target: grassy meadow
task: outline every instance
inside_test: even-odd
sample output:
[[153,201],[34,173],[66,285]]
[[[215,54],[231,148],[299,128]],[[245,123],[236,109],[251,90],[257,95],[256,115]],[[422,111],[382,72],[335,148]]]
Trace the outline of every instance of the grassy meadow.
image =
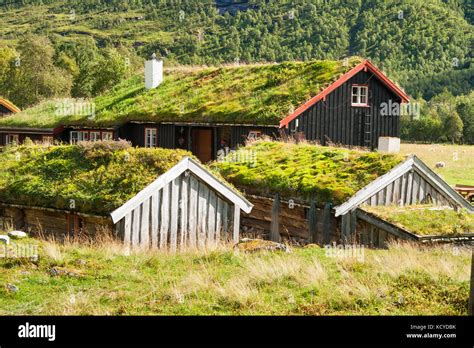
[[186,251],[176,254],[160,251],[139,251],[131,253],[119,243],[105,239],[101,242],[59,244],[54,242],[29,239],[20,243],[38,243],[39,259],[34,261],[0,258],[0,315],[264,315],[467,315],[471,251],[450,246],[424,247],[408,244],[393,244],[389,250],[368,250],[343,257],[316,246],[293,247],[291,252],[260,252],[246,253],[234,250],[230,245],[204,251]]
[[[415,154],[420,158],[445,180],[451,185],[459,184],[474,185],[474,145],[460,145],[438,144],[407,144],[401,143],[401,153],[406,154]],[[442,168],[435,168],[436,162],[445,162],[446,167]]]

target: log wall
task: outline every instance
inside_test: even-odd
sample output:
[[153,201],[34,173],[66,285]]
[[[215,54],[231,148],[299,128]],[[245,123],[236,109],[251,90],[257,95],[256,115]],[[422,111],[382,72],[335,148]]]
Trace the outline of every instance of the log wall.
[[274,239],[271,232],[275,233],[277,227],[280,238],[284,241],[289,241],[305,243],[316,243],[322,245],[340,240],[340,228],[339,219],[334,217],[331,206],[327,203],[324,208],[314,203],[308,205],[299,203],[292,203],[281,199],[276,210],[275,203],[279,197],[270,198],[251,195],[248,198],[254,206],[250,214],[243,214],[241,224],[244,235],[269,239]]

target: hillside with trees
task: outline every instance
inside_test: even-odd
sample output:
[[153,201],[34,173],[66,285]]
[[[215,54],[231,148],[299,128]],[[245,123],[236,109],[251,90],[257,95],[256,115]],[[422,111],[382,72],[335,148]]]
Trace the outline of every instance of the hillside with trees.
[[[2,23],[0,30],[0,95],[25,108],[51,97],[69,97],[90,98],[101,94],[135,73],[142,67],[143,59],[155,52],[165,60],[167,66],[182,65],[208,65],[320,59],[340,59],[354,54],[369,58],[417,99],[429,100],[447,91],[455,97],[472,100],[472,63],[473,15],[470,0],[386,0],[349,0],[331,1],[315,0],[275,1],[253,0],[240,2],[238,6],[228,1],[168,0],[98,0],[76,1],[46,0],[0,0]],[[459,113],[460,120],[446,120],[442,112],[433,117],[433,108],[424,108],[422,117],[427,121],[428,114],[439,123],[452,125],[454,136],[445,135],[446,141],[469,141],[473,136],[469,132],[471,121]],[[411,131],[410,139],[419,137]]]

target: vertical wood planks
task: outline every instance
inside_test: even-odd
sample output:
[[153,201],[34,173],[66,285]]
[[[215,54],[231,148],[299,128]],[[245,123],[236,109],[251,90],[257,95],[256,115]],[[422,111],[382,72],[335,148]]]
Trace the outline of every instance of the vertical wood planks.
[[223,204],[226,204],[223,200],[218,197],[217,200],[216,222],[215,228],[216,232],[215,241],[218,242],[222,239],[222,230],[223,226],[222,225],[223,216]]
[[164,249],[167,245],[168,241],[169,219],[170,211],[169,213],[170,197],[170,192],[169,188],[170,184],[167,184],[162,190],[162,194],[161,215],[160,238],[160,248]]
[[323,214],[324,218],[323,232],[324,234],[324,244],[328,244],[330,243],[331,223],[331,208],[332,204],[330,203],[326,203],[325,205]]
[[203,248],[206,243],[207,221],[207,204],[209,197],[209,191],[208,186],[200,182],[199,185],[198,213],[198,244],[199,248]]
[[141,206],[139,206],[133,210],[133,215],[132,232],[131,230],[132,236],[132,243],[133,247],[135,247],[139,245],[139,234],[140,216],[140,212]]
[[230,211],[229,206],[226,202],[223,206],[222,215],[223,217],[222,238],[226,241],[230,240],[229,231],[229,219]]
[[189,213],[188,220],[189,218],[189,245],[192,247],[196,247],[197,237],[197,224],[198,220],[197,216],[198,212],[198,191],[199,185],[197,180],[194,176],[190,176],[190,180]]
[[141,222],[140,233],[140,246],[143,248],[148,248],[149,246],[149,218],[150,200],[148,197],[142,204]]
[[160,202],[159,195],[159,191],[155,191],[157,192],[154,192],[151,198],[151,209],[150,207],[151,215],[151,246],[152,248],[156,248],[158,247],[159,235],[158,236],[159,218],[160,209],[159,200]]
[[171,190],[170,213],[170,250],[174,253],[177,249],[177,239],[179,215],[180,195],[180,183],[181,179],[179,177],[172,181],[171,186]]
[[233,226],[233,240],[236,244],[239,240],[240,224],[240,209],[236,204],[234,207]]
[[413,176],[413,171],[411,171],[408,173],[407,184],[406,203],[408,205],[412,204],[412,194]]
[[208,211],[207,218],[208,216],[207,227],[208,243],[211,244],[215,243],[216,237],[215,239],[216,231],[216,220],[217,202],[217,198],[216,194],[212,191],[211,190],[209,194],[208,207]]
[[187,175],[185,174],[182,180],[181,188],[180,215],[180,246],[182,250],[187,246],[188,240],[188,210],[189,194],[188,190],[189,184],[189,172]]
[[125,244],[127,247],[130,246],[131,240],[131,223],[132,217],[130,212],[126,214],[124,224],[124,240]]

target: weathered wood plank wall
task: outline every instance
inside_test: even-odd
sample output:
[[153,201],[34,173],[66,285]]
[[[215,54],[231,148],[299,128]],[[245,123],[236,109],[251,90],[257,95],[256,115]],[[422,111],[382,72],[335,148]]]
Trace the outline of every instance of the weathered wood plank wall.
[[156,192],[125,216],[117,225],[120,233],[126,244],[134,247],[151,248],[167,248],[171,251],[181,250],[187,247],[197,247],[201,248],[219,242],[239,238],[239,226],[240,208],[228,209],[231,204],[191,173],[187,172],[178,177]]
[[290,205],[289,202],[281,199],[278,205],[275,204],[275,199],[252,195],[247,196],[254,206],[250,214],[243,214],[241,224],[244,233],[250,236],[261,237],[271,239],[272,225],[275,233],[278,230],[279,235],[282,240],[291,240],[296,242],[309,243],[316,243],[322,245],[328,242],[338,241],[340,237],[340,230],[338,220],[331,211],[331,207],[328,203],[326,210],[319,208],[316,201],[307,206],[297,203]]

